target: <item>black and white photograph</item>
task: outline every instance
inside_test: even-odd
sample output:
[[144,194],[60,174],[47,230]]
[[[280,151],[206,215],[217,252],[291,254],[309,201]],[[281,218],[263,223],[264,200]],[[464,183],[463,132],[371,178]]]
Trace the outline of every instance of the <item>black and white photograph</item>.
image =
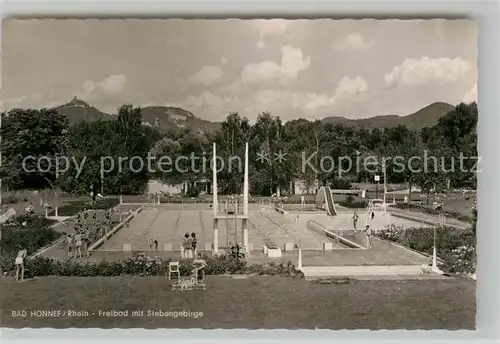
[[199,329],[472,330],[476,328],[476,265],[477,181],[481,173],[477,142],[478,24],[472,19],[4,19],[2,25],[0,151],[0,320],[4,328]]

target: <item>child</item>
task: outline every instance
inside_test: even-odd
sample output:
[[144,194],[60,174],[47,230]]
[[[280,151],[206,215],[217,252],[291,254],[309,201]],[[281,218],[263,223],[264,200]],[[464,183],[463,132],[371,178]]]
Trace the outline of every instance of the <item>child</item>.
[[68,259],[74,258],[73,257],[73,240],[72,235],[68,234],[68,235],[66,239],[66,243],[68,250]]
[[369,225],[367,225],[365,231],[365,232],[367,236],[367,249],[370,249],[371,247],[371,238],[372,232]]
[[16,270],[16,281],[20,279],[22,282],[24,279],[25,268],[24,265],[24,261],[27,254],[27,250],[23,250],[19,251],[17,256],[15,260]]
[[79,258],[82,258],[81,248],[82,246],[82,235],[78,233],[78,234],[75,235],[75,244],[77,253]]
[[87,257],[85,258],[89,258],[90,256],[89,249],[88,251],[90,244],[90,238],[89,231],[85,231],[82,238],[82,244],[85,256]]
[[197,240],[196,235],[193,231],[191,234],[192,249],[193,249],[194,256],[198,255],[197,254]]
[[155,249],[155,251],[158,251],[158,241],[155,239],[153,242]]
[[196,259],[193,262],[194,269],[193,270],[193,274],[196,274],[197,279],[199,282],[203,282],[205,276],[205,272],[204,270],[207,266],[206,262],[202,259],[201,254],[198,254]]
[[359,217],[358,216],[356,211],[355,210],[353,217],[353,223],[354,229],[356,232],[357,228],[357,222]]

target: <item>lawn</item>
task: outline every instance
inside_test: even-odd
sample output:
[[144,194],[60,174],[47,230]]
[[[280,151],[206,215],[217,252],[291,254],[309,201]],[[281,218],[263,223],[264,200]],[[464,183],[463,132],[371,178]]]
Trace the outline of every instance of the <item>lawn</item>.
[[[19,283],[4,279],[0,281],[2,310],[2,326],[16,328],[28,327],[39,328],[43,327],[64,328],[74,327],[129,328],[247,328],[251,329],[266,328],[311,329],[315,328],[340,329],[475,329],[475,282],[462,279],[391,281],[353,281],[348,284],[315,284],[304,280],[281,277],[253,276],[243,279],[210,275],[207,279],[207,290],[186,292],[171,291],[170,282],[162,277],[81,278],[44,277]],[[49,318],[29,316],[30,312],[36,310],[87,311],[89,316],[77,317],[60,316]],[[182,317],[148,316],[147,310],[188,311],[198,317]],[[119,317],[99,316],[99,310],[129,310],[128,316]],[[27,317],[13,317],[12,311],[28,311]],[[144,310],[144,316],[131,316],[132,310]]]

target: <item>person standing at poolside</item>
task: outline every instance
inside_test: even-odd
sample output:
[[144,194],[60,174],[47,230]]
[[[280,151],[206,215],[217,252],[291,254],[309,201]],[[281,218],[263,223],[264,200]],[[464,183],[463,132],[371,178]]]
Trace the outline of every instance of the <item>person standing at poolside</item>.
[[85,257],[88,258],[90,257],[89,249],[90,243],[90,234],[88,230],[84,232],[84,233],[82,236],[82,245]]
[[196,235],[193,231],[191,234],[191,240],[193,252],[193,257],[196,257],[197,255],[197,240]]
[[73,258],[73,254],[74,254],[73,250],[74,242],[72,235],[68,234],[66,239],[66,243],[68,251],[68,259],[69,259]]
[[78,253],[78,257],[81,258],[82,258],[82,254],[81,250],[82,244],[82,235],[79,233],[75,235],[75,239],[76,252]]
[[182,254],[182,258],[185,259],[192,258],[192,250],[193,252],[192,245],[192,241],[190,237],[189,233],[185,233],[182,245],[183,250]]
[[372,245],[371,244],[371,240],[372,232],[369,225],[366,225],[365,234],[366,232],[367,238],[367,249],[370,249]]
[[353,218],[353,223],[354,231],[357,231],[357,222],[359,217],[356,211],[354,211]]
[[16,281],[19,280],[23,281],[24,280],[25,266],[25,259],[27,254],[27,250],[25,249],[19,251],[17,256],[15,260],[16,272]]

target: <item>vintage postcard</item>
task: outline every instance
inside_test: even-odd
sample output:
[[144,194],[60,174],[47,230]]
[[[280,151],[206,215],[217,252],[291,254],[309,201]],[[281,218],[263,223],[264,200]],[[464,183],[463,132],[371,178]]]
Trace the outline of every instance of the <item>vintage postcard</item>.
[[56,328],[347,329],[474,329],[476,308],[476,191],[478,174],[477,129],[477,24],[471,20],[292,20],[280,19],[258,20],[96,20],[11,19],[3,21],[2,60],[0,281],[3,328]]

